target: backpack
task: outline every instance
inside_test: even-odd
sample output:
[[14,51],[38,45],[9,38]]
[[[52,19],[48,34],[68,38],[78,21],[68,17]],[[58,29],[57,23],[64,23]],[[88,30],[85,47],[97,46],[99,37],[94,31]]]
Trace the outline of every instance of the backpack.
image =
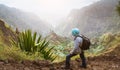
[[89,39],[83,35],[82,36],[78,36],[75,38],[80,37],[84,40],[83,41],[82,46],[78,46],[83,50],[88,50],[89,49],[91,44],[90,39]]

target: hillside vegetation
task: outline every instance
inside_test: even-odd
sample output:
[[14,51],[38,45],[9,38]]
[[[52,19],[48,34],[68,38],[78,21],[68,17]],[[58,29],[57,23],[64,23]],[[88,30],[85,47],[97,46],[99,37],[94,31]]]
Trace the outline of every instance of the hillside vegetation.
[[[96,69],[99,70],[119,70],[120,68],[120,62],[119,64],[120,58],[120,53],[119,55],[120,51],[119,52],[120,48],[120,35],[119,33],[111,35],[115,38],[111,40],[110,38],[112,37],[108,35],[110,34],[106,33],[108,34],[104,34],[104,35],[100,37],[106,37],[104,38],[106,39],[102,38],[102,42],[103,41],[105,42],[101,44],[104,45],[109,45],[109,49],[106,49],[106,51],[104,51],[104,55],[103,52],[101,52],[102,54],[98,55],[100,56],[96,56],[88,57],[87,60],[87,69],[83,69],[78,66],[81,64],[81,60],[78,58],[74,60],[71,61],[71,70],[96,70]],[[16,70],[18,69],[23,70],[21,69],[27,70],[25,69],[34,70],[32,69],[39,70],[67,70],[65,69],[64,68],[65,63],[64,61],[62,62],[56,63],[52,63],[48,61],[44,60],[38,60],[30,61],[32,60],[27,60],[23,59],[25,60],[18,62],[14,60],[16,59],[10,59],[8,60],[3,60],[5,61],[1,60],[0,63],[0,68],[3,70],[7,69],[8,70],[8,69],[11,70]],[[23,52],[19,52],[20,55]],[[98,49],[95,50],[98,51]],[[30,56],[29,56],[30,58],[32,57]],[[24,55],[23,57],[25,57]],[[18,51],[17,52],[18,54]]]
[[5,21],[0,20],[0,32],[1,36],[0,41],[0,59],[3,60],[12,59],[17,61],[26,60],[38,60],[36,59],[43,60],[47,60],[54,61],[56,57],[56,55],[52,53],[52,51],[54,47],[49,46],[49,42],[40,35],[37,35],[37,32],[31,32],[31,30],[27,30],[22,32],[13,31],[11,28],[7,27],[6,26],[4,22]]
[[3,22],[5,21],[0,20],[0,42],[3,43],[7,44],[8,46],[10,44],[10,40],[11,38],[16,39],[16,33],[14,32],[13,31],[8,25]]

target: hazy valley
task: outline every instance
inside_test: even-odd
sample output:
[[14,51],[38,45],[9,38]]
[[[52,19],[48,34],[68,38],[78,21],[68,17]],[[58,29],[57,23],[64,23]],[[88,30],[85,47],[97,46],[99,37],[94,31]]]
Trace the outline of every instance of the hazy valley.
[[[0,70],[18,70],[16,69],[25,70],[64,70],[65,60],[66,55],[69,54],[70,50],[72,49],[74,44],[73,39],[74,39],[71,34],[71,29],[76,27],[80,29],[80,33],[84,35],[90,39],[91,43],[90,49],[85,51],[85,54],[87,58],[87,64],[88,62],[87,68],[86,70],[115,70],[119,70],[120,68],[120,39],[120,18],[119,13],[117,10],[117,5],[120,10],[119,0],[101,0],[99,1],[87,6],[80,9],[73,9],[65,19],[61,20],[57,24],[56,28],[55,28],[50,24],[41,18],[36,15],[32,13],[24,12],[21,10],[13,7],[9,7],[5,5],[1,4],[0,5]],[[81,69],[79,70],[84,70],[86,69],[82,69],[78,66],[81,61],[78,56],[77,56],[72,59],[71,64],[71,69],[74,70]]]

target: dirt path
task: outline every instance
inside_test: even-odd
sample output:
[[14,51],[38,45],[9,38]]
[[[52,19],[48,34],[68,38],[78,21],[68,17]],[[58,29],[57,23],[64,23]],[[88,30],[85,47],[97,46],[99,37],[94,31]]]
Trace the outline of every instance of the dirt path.
[[[64,67],[64,62],[51,64],[50,62],[46,61],[27,61],[17,62],[13,60],[8,60],[4,61],[0,61],[0,70],[65,70]],[[83,69],[78,66],[81,64],[81,60],[79,59],[72,61],[71,62],[71,69],[69,70],[120,70],[120,58],[116,56],[99,56],[101,57],[88,58],[87,63],[88,61],[87,69]]]

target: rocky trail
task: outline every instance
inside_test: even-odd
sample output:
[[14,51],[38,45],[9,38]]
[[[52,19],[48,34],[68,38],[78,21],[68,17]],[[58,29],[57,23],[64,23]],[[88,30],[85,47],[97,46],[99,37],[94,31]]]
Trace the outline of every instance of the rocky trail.
[[[18,62],[14,60],[8,60],[2,61],[1,59],[0,64],[0,70],[65,70],[64,68],[65,62],[57,63],[51,63],[47,61],[43,60],[39,61],[30,61],[26,60],[24,61]],[[113,57],[113,55],[109,56],[110,55],[103,55],[105,56],[100,56],[91,58],[87,58],[87,62],[88,64],[86,69],[80,68],[79,65],[81,64],[81,60],[80,59],[72,60],[71,63],[71,69],[67,69],[70,70],[120,70],[120,59],[119,57],[114,55]]]

